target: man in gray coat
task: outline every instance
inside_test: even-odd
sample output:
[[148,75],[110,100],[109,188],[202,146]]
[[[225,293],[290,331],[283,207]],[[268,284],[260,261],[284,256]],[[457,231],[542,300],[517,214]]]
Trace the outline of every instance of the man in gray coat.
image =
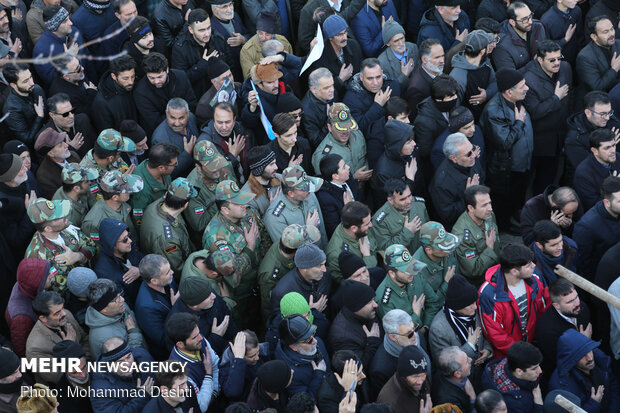
[[395,79],[400,83],[401,90],[405,90],[409,84],[409,80],[415,68],[419,67],[420,61],[417,44],[405,41],[405,32],[402,26],[397,22],[393,20],[387,20],[383,26],[382,33],[383,42],[387,46],[378,58],[381,66],[388,78]]

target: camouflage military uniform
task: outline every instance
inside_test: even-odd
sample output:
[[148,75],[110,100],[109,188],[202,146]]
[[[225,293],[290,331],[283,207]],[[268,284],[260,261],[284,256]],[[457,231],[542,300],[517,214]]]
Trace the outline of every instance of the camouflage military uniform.
[[[460,273],[466,277],[473,285],[480,286],[484,281],[484,275],[487,269],[499,263],[499,256],[502,246],[494,213],[489,220],[484,221],[480,227],[472,220],[467,211],[464,211],[452,228],[453,233],[461,239],[461,243],[456,250],[456,254],[460,268]],[[485,231],[489,232],[494,228],[497,236],[493,250],[486,245]]]
[[[233,313],[235,320],[242,328],[249,327],[256,328],[260,319],[259,314],[256,310],[259,304],[257,293],[255,289],[258,264],[271,244],[261,221],[251,209],[247,209],[245,217],[236,222],[232,222],[219,211],[211,220],[205,229],[202,241],[203,248],[210,251],[227,250],[235,253],[241,278],[240,284],[235,288],[233,293],[238,305]],[[218,183],[216,190],[216,199],[226,200],[239,205],[246,205],[255,195],[245,192],[240,192],[238,185],[234,181],[226,180]],[[254,252],[248,248],[244,233],[244,229],[249,232],[253,222],[259,226],[259,233]]]
[[430,220],[425,204],[424,198],[418,197],[413,197],[411,208],[405,216],[399,212],[387,201],[374,215],[372,221],[372,226],[369,231],[375,239],[377,246],[377,250],[383,251],[389,246],[395,243],[401,244],[407,247],[411,251],[415,251],[420,247],[419,236],[419,232],[413,233],[404,227],[405,217],[411,222],[416,216],[420,218],[422,225]]
[[[73,225],[80,227],[82,226],[82,222],[89,209],[88,196],[87,194],[79,195],[78,200],[74,200],[65,193],[62,187],[59,187],[53,196],[52,200],[68,200],[71,204],[71,210],[68,216],[69,222]],[[80,168],[79,164],[75,163],[70,163],[62,168],[61,177],[64,184],[73,184],[77,185],[82,182],[87,181],[95,181],[98,177],[98,172],[93,168]]]
[[[240,278],[238,274],[235,270],[237,265],[236,258],[233,254],[228,251],[216,251],[212,253],[206,250],[199,250],[189,255],[184,264],[181,277],[181,282],[188,277],[204,277],[209,283],[214,292],[224,300],[231,312],[237,304],[233,296],[223,296],[221,288],[222,283],[226,283],[229,293],[239,284]],[[214,260],[218,269],[224,266],[232,267],[233,273],[229,276],[219,276],[215,279],[206,276],[204,272],[195,265],[194,261],[198,258],[207,259],[211,254],[215,255]]]
[[339,284],[342,282],[342,276],[338,262],[338,258],[341,252],[346,251],[350,252],[362,258],[366,264],[367,269],[368,268],[376,267],[378,263],[376,255],[376,242],[373,237],[369,232],[368,236],[370,247],[370,256],[362,256],[359,246],[358,240],[355,239],[347,234],[340,223],[332,235],[326,250],[327,260],[327,266],[330,270],[331,276],[334,281]]
[[[381,318],[389,311],[396,308],[400,309],[411,315],[412,320],[418,329],[424,326],[430,326],[433,317],[441,307],[442,302],[437,296],[428,282],[421,277],[417,275],[426,265],[416,261],[405,247],[399,244],[395,244],[386,249],[385,261],[388,268],[395,269],[409,274],[413,274],[413,280],[409,283],[403,286],[398,285],[388,274],[376,290],[375,300],[378,304],[377,311],[377,315]],[[420,298],[421,294],[425,294],[425,303],[420,316],[414,313],[412,309],[412,304],[414,297]]]
[[[59,233],[60,242],[53,242],[44,236],[38,231],[34,234],[32,239],[26,250],[25,258],[39,258],[51,261],[56,270],[55,276],[52,282],[52,289],[62,294],[67,293],[66,277],[70,270],[76,266],[74,262],[65,266],[58,263],[53,259],[58,255],[65,253],[63,246],[74,252],[82,253],[87,260],[91,260],[96,251],[95,243],[87,237],[76,226],[70,225]],[[36,223],[43,223],[67,217],[71,206],[70,202],[66,201],[50,201],[40,198],[29,205],[27,212],[32,222]]]
[[[271,292],[281,278],[295,267],[294,260],[294,256],[289,258],[284,256],[280,248],[280,242],[273,244],[269,249],[260,263],[258,274],[258,283],[261,295],[261,309],[264,322],[267,320],[271,312]],[[286,248],[294,249],[295,250],[305,243],[315,243],[319,241],[320,237],[320,233],[316,227],[310,226],[303,226],[296,224],[292,224],[285,229],[280,240]]]
[[[141,248],[145,253],[152,253],[162,255],[168,260],[177,280],[180,278],[185,260],[195,249],[190,240],[184,219],[181,215],[174,217],[162,209],[164,198],[150,204],[144,213],[142,225],[140,226]],[[169,185],[167,193],[180,199],[187,199],[197,196],[196,189],[184,178],[177,178]]]
[[164,195],[171,182],[171,178],[170,175],[162,175],[163,183],[154,178],[148,170],[146,165],[148,160],[145,160],[135,168],[134,174],[141,177],[144,184],[143,190],[133,193],[128,204],[131,204],[133,220],[136,228],[137,228],[141,225],[144,212],[147,206]]

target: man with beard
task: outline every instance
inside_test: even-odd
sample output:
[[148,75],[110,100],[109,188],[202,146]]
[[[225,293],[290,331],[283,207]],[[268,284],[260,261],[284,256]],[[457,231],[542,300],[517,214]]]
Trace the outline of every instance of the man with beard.
[[165,333],[175,346],[170,354],[169,359],[179,362],[187,363],[186,370],[188,377],[188,382],[197,398],[201,411],[206,411],[212,400],[213,395],[217,395],[220,389],[219,374],[219,357],[207,339],[202,335],[198,325],[199,321],[196,315],[189,313],[181,312],[170,317],[166,323]]
[[577,245],[573,240],[563,235],[558,225],[548,220],[543,220],[538,222],[534,226],[534,237],[535,241],[531,246],[534,253],[534,258],[537,268],[541,272],[546,284],[549,285],[555,281],[558,277],[554,271],[557,265],[561,265],[576,273],[578,256]]
[[620,81],[620,40],[616,40],[615,29],[609,17],[602,15],[594,18],[588,22],[589,36],[591,40],[578,54],[576,64],[576,71],[583,83],[591,90],[599,90],[607,92]]
[[155,46],[155,40],[147,18],[141,16],[137,16],[127,25],[127,30],[129,34],[129,38],[123,45],[122,50],[127,52],[127,54],[133,58],[136,63],[136,78],[141,79],[145,74],[142,64],[144,57],[148,55]]
[[382,30],[384,23],[388,20],[392,20],[397,23],[400,23],[396,9],[392,1],[386,0],[368,0],[365,8],[364,6],[351,21],[351,27],[362,48],[363,53],[365,57],[376,57],[379,53],[383,45]]
[[117,20],[106,29],[103,34],[104,37],[109,36],[112,37],[103,42],[102,47],[105,53],[105,56],[112,56],[119,53],[122,45],[128,38],[128,34],[127,30],[122,30],[114,36],[110,35],[116,31],[126,27],[131,20],[138,16],[139,13],[135,3],[133,0],[114,0],[113,2],[114,14]]
[[560,45],[550,40],[546,40],[539,43],[535,58],[524,67],[524,76],[529,90],[523,103],[531,116],[534,135],[533,167],[535,175],[533,186],[533,193],[540,193],[549,185],[553,183],[557,173],[562,146],[562,142],[566,134],[566,118],[570,112],[571,102],[569,95],[572,84],[572,72],[569,62],[562,62],[562,54]]
[[15,139],[18,139],[31,148],[33,147],[35,135],[41,127],[45,116],[45,108],[44,104],[45,96],[43,89],[38,85],[35,84],[31,73],[27,66],[19,64],[7,64],[2,69],[2,73],[11,90],[4,104],[3,113],[8,115],[6,122],[7,126]]
[[376,243],[373,236],[369,234],[369,230],[372,226],[371,213],[370,209],[363,203],[357,201],[353,201],[346,204],[342,210],[341,218],[341,222],[336,228],[330,239],[326,250],[327,258],[327,265],[331,272],[332,279],[339,285],[342,280],[342,276],[338,262],[338,257],[342,251],[349,251],[361,257],[364,261],[369,269],[378,266]]
[[87,263],[95,256],[96,248],[94,241],[89,238],[77,227],[70,225],[67,217],[70,211],[71,203],[65,200],[50,201],[44,198],[39,198],[28,206],[28,216],[35,225],[36,231],[25,253],[25,257],[45,259],[51,261],[58,272],[52,284],[52,289],[63,294],[67,291],[66,276],[72,267]]
[[123,120],[131,119],[137,121],[138,119],[138,113],[131,93],[134,87],[136,75],[136,63],[132,57],[128,55],[124,55],[115,59],[110,62],[110,70],[103,75],[98,85],[98,91],[93,103],[93,119],[93,123],[97,130],[103,130],[109,128],[118,128]]
[[399,80],[401,91],[405,91],[409,83],[409,79],[419,61],[418,48],[416,44],[405,41],[405,32],[402,26],[394,20],[390,19],[384,23],[381,33],[382,40],[386,47],[384,51],[379,55],[378,59],[384,71],[388,77]]
[[461,2],[457,0],[437,0],[433,2],[434,6],[423,14],[416,43],[421,44],[424,40],[433,38],[439,40],[443,46],[444,50],[448,50],[457,45],[465,40],[470,28],[470,22],[469,17],[465,11],[461,10]]
[[540,318],[536,327],[535,337],[535,341],[543,356],[543,360],[542,364],[544,377],[548,380],[556,366],[558,345],[558,340],[567,329],[574,329],[582,333],[588,337],[591,337],[592,331],[592,326],[590,323],[590,312],[585,303],[582,303],[574,285],[567,280],[562,278],[557,278],[554,282],[549,285],[549,294],[551,301],[551,305]]
[[248,166],[250,173],[247,181],[241,189],[241,191],[251,192],[255,194],[255,198],[247,205],[256,211],[260,217],[264,216],[270,204],[281,191],[280,180],[274,176],[278,170],[274,153],[267,145],[252,147],[248,152]]
[[90,80],[86,78],[84,68],[76,57],[71,56],[66,59],[58,62],[59,67],[56,70],[56,75],[49,89],[49,93],[52,97],[58,94],[66,94],[74,109],[75,115],[84,114],[91,116],[91,105],[97,94],[97,88]]
[[473,145],[477,160],[484,169],[485,163],[485,141],[480,126],[475,123],[476,121],[471,110],[464,106],[458,106],[449,113],[449,127],[441,133],[435,140],[432,146],[430,157],[433,168],[437,171],[442,162],[445,158],[443,151],[443,145],[448,137],[452,134],[459,132],[466,136]]
[[46,128],[38,137],[35,143],[35,150],[44,157],[37,171],[36,176],[42,191],[42,195],[47,198],[51,198],[59,187],[62,186],[62,168],[66,166],[71,162],[79,162],[80,158],[78,154],[69,149],[68,137],[65,132],[60,133],[51,128]]
[[211,19],[205,10],[199,8],[190,12],[187,22],[187,29],[182,30],[176,38],[172,46],[171,62],[170,67],[186,72],[196,96],[202,96],[211,85],[207,76],[211,58],[219,58],[232,67],[233,63],[227,43],[221,35],[212,32]]
[[172,177],[185,176],[190,172],[192,165],[192,152],[197,141],[196,137],[199,131],[197,126],[195,117],[190,111],[187,101],[181,98],[172,98],[168,103],[166,107],[165,114],[166,118],[159,124],[153,133],[151,140],[152,145],[159,143],[168,143],[176,146],[180,153],[177,159],[177,162],[172,173]]
[[470,283],[479,286],[483,283],[486,269],[498,263],[500,252],[502,248],[498,230],[493,211],[489,188],[481,185],[471,185],[465,190],[464,199],[467,210],[463,212],[452,228],[452,232],[462,241],[455,252],[459,263],[460,274],[464,275]]
[[[88,336],[80,326],[72,314],[64,308],[64,300],[58,292],[44,290],[40,292],[32,302],[32,307],[38,319],[28,337],[26,345],[26,358],[29,360],[41,358],[51,358],[53,354],[53,349],[55,345],[64,340],[71,340],[82,346],[88,355],[90,351],[84,346],[88,346]],[[63,374],[62,372],[36,372],[35,377],[37,382],[55,384],[60,380]]]
[[539,21],[533,19],[533,14],[528,6],[520,1],[515,1],[508,8],[508,26],[492,55],[494,64],[498,71],[502,69],[513,69],[521,71],[524,66],[535,57],[538,43],[546,39],[547,35],[543,26]]
[[294,314],[284,318],[279,325],[279,339],[275,352],[275,359],[285,361],[293,371],[291,384],[288,388],[289,396],[302,392],[307,392],[312,396],[316,398],[320,386],[326,374],[330,373],[330,366],[329,355],[322,340],[315,336],[316,326],[312,325],[302,315]]
[[406,96],[410,112],[409,117],[410,121],[414,121],[417,115],[418,110],[417,108],[419,103],[430,95],[431,90],[430,86],[433,79],[443,73],[445,60],[444,49],[440,42],[435,39],[428,39],[420,44],[419,49],[421,64],[416,70],[410,78],[406,91]]
[[14,413],[17,412],[16,403],[22,392],[20,387],[23,385],[29,385],[29,384],[22,375],[20,368],[20,358],[12,351],[6,348],[0,348],[0,364],[3,368],[0,372],[0,408],[10,413]]
[[580,163],[575,172],[574,182],[573,186],[577,193],[585,211],[591,208],[601,199],[600,186],[604,179],[612,175],[617,175],[620,170],[620,161],[617,157],[616,146],[617,138],[613,132],[607,129],[597,129],[590,134],[590,149],[591,153]]
[[251,34],[244,25],[242,20],[235,10],[234,2],[227,0],[210,0],[211,9],[214,19],[211,20],[213,31],[221,36],[225,39],[227,44],[230,49],[232,61],[232,69],[234,76],[240,79],[242,78],[241,69],[239,61],[241,48],[250,38]]
[[91,184],[99,178],[96,168],[83,168],[77,163],[70,163],[67,165],[63,166],[61,174],[62,182],[62,186],[56,190],[51,200],[67,200],[71,202],[71,211],[68,217],[70,224],[81,228],[82,221],[89,209],[88,200]]

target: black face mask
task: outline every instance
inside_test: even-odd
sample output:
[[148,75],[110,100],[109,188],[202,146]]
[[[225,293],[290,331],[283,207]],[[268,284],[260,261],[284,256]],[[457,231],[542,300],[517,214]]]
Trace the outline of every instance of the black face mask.
[[21,391],[21,387],[23,383],[23,377],[19,377],[21,378],[12,383],[0,384],[0,394],[13,394],[17,393]]
[[455,107],[457,100],[458,99],[452,99],[454,100],[447,101],[443,101],[439,102],[435,101],[435,104],[439,111],[443,113],[449,112]]

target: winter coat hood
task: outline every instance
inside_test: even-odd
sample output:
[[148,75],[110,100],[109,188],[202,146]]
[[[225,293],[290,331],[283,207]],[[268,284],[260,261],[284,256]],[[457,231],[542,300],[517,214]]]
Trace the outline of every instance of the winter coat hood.
[[[452,68],[458,68],[466,70],[475,70],[479,68],[481,66],[476,66],[470,63],[465,57],[464,52],[460,52],[453,56],[451,64],[452,64]],[[483,64],[487,64],[488,60],[487,58],[487,61],[481,63]]]
[[600,341],[596,342],[587,337],[575,329],[567,329],[558,340],[557,348],[558,354],[557,370],[559,376],[563,376],[569,373],[572,368],[576,365],[578,361],[591,351],[599,347]]
[[51,266],[50,261],[37,258],[24,258],[20,263],[18,267],[16,276],[18,289],[23,294],[33,300],[43,288],[44,289]]
[[[351,79],[348,85],[348,89],[356,93],[366,93],[370,94],[372,93],[365,89],[362,82],[360,78],[360,73],[356,73]],[[383,76],[383,85],[382,90],[384,90],[387,84],[388,78],[385,73]]]
[[130,94],[126,90],[122,88],[112,79],[111,75],[111,71],[107,71],[102,77],[100,82],[97,87],[102,94],[105,99],[110,99],[116,95],[123,95]]
[[384,131],[385,135],[384,134],[385,155],[391,159],[401,159],[401,155],[400,153],[403,146],[412,134],[414,129],[412,125],[395,120],[388,120],[385,125]]
[[114,257],[113,250],[116,243],[123,232],[128,229],[128,226],[122,222],[118,220],[110,218],[106,218],[101,221],[99,228],[100,240],[100,252],[111,257]]
[[104,327],[110,325],[118,323],[125,315],[125,314],[130,312],[126,305],[124,312],[114,316],[107,316],[96,310],[92,307],[90,305],[87,309],[85,317],[85,322],[91,329],[100,327]]

